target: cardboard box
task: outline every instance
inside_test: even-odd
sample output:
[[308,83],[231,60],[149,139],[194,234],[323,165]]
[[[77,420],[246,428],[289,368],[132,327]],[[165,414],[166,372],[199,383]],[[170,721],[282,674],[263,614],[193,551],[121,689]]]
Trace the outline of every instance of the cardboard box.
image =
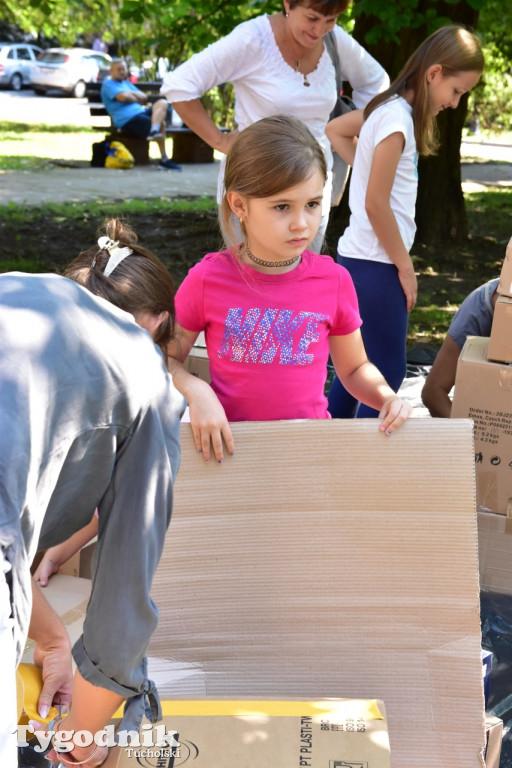
[[485,717],[486,735],[486,749],[484,754],[485,758],[485,764],[486,768],[499,768],[500,764],[500,760],[503,730],[503,721],[494,716],[489,715]]
[[475,460],[476,476],[477,510],[506,515],[512,498],[512,365],[487,361],[487,355],[489,339],[482,337],[468,337],[465,343],[458,361],[451,415],[455,418],[471,418],[474,422]]
[[[47,586],[41,589],[44,596],[59,616],[67,630],[72,646],[82,633],[83,622],[91,590],[91,581],[62,574],[56,574],[49,581]],[[35,641],[28,637],[22,659],[23,662],[33,662],[33,657]]]
[[[190,757],[195,768],[260,768],[267,766],[278,768],[391,768],[384,704],[376,700],[284,701],[186,701],[163,702],[164,722],[167,732],[175,732],[170,747],[146,747],[141,739],[141,746],[113,749],[104,768],[135,768],[139,765],[157,765],[165,768],[185,764]],[[157,743],[154,730],[148,741]]]
[[504,594],[512,594],[512,519],[505,516],[479,511],[477,516],[478,522],[478,540],[480,579],[481,588],[488,591]]
[[184,367],[193,375],[198,377],[210,384],[211,380],[209,370],[209,360],[206,348],[204,333],[200,333],[187,358],[184,363]]
[[91,574],[92,558],[96,547],[97,539],[97,538],[87,544],[64,563],[59,569],[59,573],[63,574],[87,579],[91,579]]
[[[390,439],[378,432],[376,420],[325,420],[232,424],[236,451],[220,465],[198,459],[188,424],[182,425],[182,461],[176,485],[173,516],[152,591],[161,618],[150,645],[150,674],[164,698],[262,699],[375,698],[385,701],[393,768],[481,768],[485,741],[472,425],[469,420],[411,419]],[[279,762],[261,763],[279,768]]]
[[500,275],[500,282],[497,290],[500,294],[512,297],[512,237],[507,245],[505,258]]
[[488,350],[488,359],[501,362],[512,362],[512,299],[508,296],[498,296],[495,306],[490,339]]

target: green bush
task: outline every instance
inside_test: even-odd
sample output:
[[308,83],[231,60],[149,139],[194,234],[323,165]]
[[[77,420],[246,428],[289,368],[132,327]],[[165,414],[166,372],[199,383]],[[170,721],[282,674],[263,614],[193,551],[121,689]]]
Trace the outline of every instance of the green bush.
[[512,130],[512,70],[510,60],[495,43],[491,42],[484,46],[484,51],[486,63],[485,71],[479,84],[470,94],[468,104],[468,120],[477,117],[479,121],[481,129],[497,132]]

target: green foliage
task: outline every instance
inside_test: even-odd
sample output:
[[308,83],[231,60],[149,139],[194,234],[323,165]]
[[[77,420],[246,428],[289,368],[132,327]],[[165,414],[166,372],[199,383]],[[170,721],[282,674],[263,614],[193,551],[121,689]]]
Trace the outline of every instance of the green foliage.
[[494,131],[507,130],[512,129],[512,41],[509,18],[504,0],[487,0],[480,14],[478,31],[483,43],[486,64],[484,74],[480,82],[470,94],[467,113],[471,116],[478,116],[481,128]]
[[[365,42],[369,45],[374,45],[381,42],[401,44],[400,35],[404,30],[426,28],[428,35],[440,27],[447,24],[453,23],[449,16],[440,13],[438,0],[431,0],[427,3],[422,0],[396,0],[392,4],[385,0],[356,0],[354,7],[356,17],[362,14],[376,18],[379,23],[372,26],[365,36]],[[477,10],[483,6],[486,0],[469,0],[468,5]],[[448,4],[458,4],[461,0],[443,0]]]
[[480,129],[490,130],[495,132],[512,130],[512,74],[505,72],[500,72],[488,67],[481,83],[470,95],[468,107],[469,118],[478,117]]
[[455,311],[468,293],[485,282],[498,276],[501,269],[506,247],[510,237],[510,211],[512,203],[512,188],[495,189],[465,194],[468,219],[470,223],[470,235],[462,247],[454,248],[448,244],[443,248],[414,244],[411,254],[419,283],[418,302],[410,315],[408,333],[408,346],[425,344],[439,346],[445,335]]
[[147,43],[157,55],[167,56],[172,68],[185,60],[193,53],[203,49],[210,43],[230,32],[237,24],[265,12],[273,12],[282,8],[280,0],[252,0],[243,4],[235,4],[213,0],[204,0],[192,3],[188,0],[147,0],[143,3],[136,0],[123,0],[120,10],[120,18],[143,25],[143,34],[147,34]]

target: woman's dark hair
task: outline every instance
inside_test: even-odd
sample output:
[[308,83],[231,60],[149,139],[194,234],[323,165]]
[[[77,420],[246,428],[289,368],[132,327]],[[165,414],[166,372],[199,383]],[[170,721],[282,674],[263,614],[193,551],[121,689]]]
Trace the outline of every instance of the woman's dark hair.
[[[346,11],[350,3],[350,0],[289,0],[289,7],[292,9],[298,6],[303,6],[323,15],[327,16],[338,15]],[[283,9],[283,13],[285,13],[284,8]]]
[[110,256],[108,251],[97,245],[80,253],[65,269],[64,275],[123,310],[135,316],[140,312],[147,312],[157,315],[163,312],[169,313],[152,337],[166,358],[168,344],[173,334],[175,316],[173,280],[169,272],[162,263],[152,252],[138,244],[138,238],[129,225],[119,219],[112,219],[106,221],[97,236],[105,235],[113,241],[118,243],[119,248],[129,247],[133,253],[124,258],[115,268],[109,276],[105,276],[104,271]]

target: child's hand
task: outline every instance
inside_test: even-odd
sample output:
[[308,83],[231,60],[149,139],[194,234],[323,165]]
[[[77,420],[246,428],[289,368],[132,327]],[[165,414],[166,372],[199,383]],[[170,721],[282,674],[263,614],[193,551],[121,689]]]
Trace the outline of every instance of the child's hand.
[[210,386],[197,378],[194,387],[194,396],[189,398],[190,421],[197,451],[202,454],[205,461],[210,461],[212,447],[215,459],[219,464],[224,460],[223,441],[229,454],[234,454],[234,442],[230,427],[225,414],[224,409]]
[[49,549],[44,555],[34,574],[35,581],[39,582],[41,587],[47,586],[48,582],[52,575],[57,573],[61,564],[55,560],[51,559],[51,553]]
[[379,427],[380,431],[390,436],[413,414],[413,408],[407,403],[403,401],[396,395],[395,395],[386,400],[379,414],[382,421]]
[[412,266],[398,270],[398,276],[406,298],[407,312],[411,312],[416,303],[418,288],[417,278],[415,274],[414,269]]

